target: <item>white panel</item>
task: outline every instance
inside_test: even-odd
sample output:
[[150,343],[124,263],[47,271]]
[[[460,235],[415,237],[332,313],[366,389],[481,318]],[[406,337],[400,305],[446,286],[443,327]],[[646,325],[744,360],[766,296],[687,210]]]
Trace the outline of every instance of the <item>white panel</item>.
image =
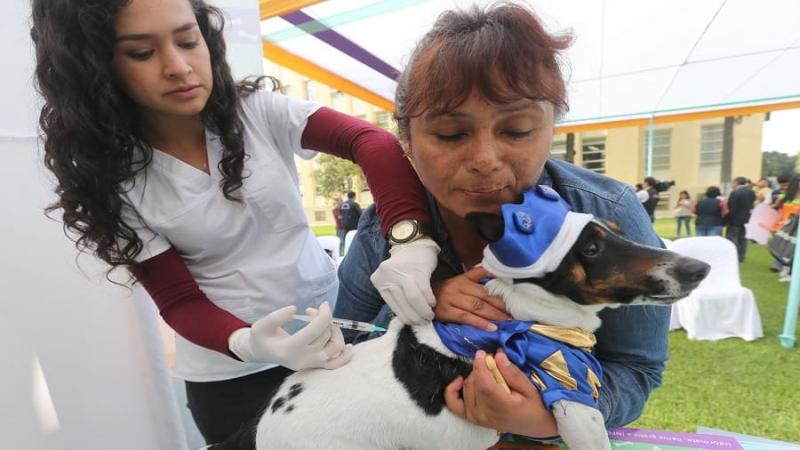
[[214,3],[224,8],[227,15],[227,22],[225,27],[226,57],[231,67],[234,79],[236,80],[251,76],[263,74],[263,67],[261,61],[263,52],[260,31],[259,6],[258,0],[215,0]]
[[635,114],[646,114],[654,111],[661,97],[678,69],[677,67],[655,70],[629,75],[604,78],[602,82],[602,116],[607,117],[614,117]]
[[718,60],[695,64],[690,64],[682,67],[668,92],[659,106],[659,111],[694,107],[709,107],[726,103],[731,101],[728,96],[734,89],[749,78],[753,69],[763,66],[771,59],[768,53],[743,57]]
[[789,51],[780,52],[764,67],[760,67],[753,77],[749,79],[730,94],[728,100],[755,99],[777,99],[781,97],[790,96],[800,100],[800,81],[798,81],[798,70],[800,70],[800,48]]
[[[13,333],[13,338],[0,339],[0,352],[11,357],[0,359],[0,369],[5,379],[14,382],[0,406],[0,432],[4,437],[3,448],[48,450],[97,449],[184,449],[184,437],[176,414],[164,358],[155,326],[153,306],[146,303],[135,303],[127,289],[115,287],[104,279],[104,267],[89,256],[77,260],[74,245],[65,238],[60,223],[44,217],[42,209],[55,198],[40,161],[35,139],[0,139],[0,150],[5,162],[0,168],[0,199],[6,219],[0,222],[0,329]],[[59,425],[57,430],[42,422],[41,413],[49,408],[36,407],[33,415],[33,385],[31,365],[34,355],[38,358]]]
[[568,33],[572,34],[573,38],[572,46],[565,52],[563,61],[564,73],[567,79],[577,82],[596,79],[600,77],[602,65],[602,41],[596,38],[602,29],[602,10],[603,2],[592,0],[548,0],[534,3],[532,8],[548,32],[557,35]]
[[728,0],[715,21],[711,24],[702,41],[690,56],[690,61],[694,61],[773,50],[800,44],[800,3],[796,0],[773,0],[757,2],[750,0]]
[[[0,389],[0,433],[3,437],[0,447],[27,450],[140,450],[179,450],[187,448],[164,356],[153,303],[132,296],[130,290],[105,281],[105,266],[90,256],[78,257],[74,244],[65,237],[60,221],[44,217],[43,208],[55,199],[52,182],[45,170],[35,136],[39,100],[32,87],[33,53],[30,37],[29,1],[5,1],[0,23],[6,47],[5,70],[0,71],[0,96],[5,104],[0,110],[0,151],[4,162],[0,167],[0,203],[3,207],[3,218],[0,222],[0,349],[0,373],[4,374]],[[239,60],[233,51],[231,64],[236,68],[254,61],[260,69],[260,41],[257,35],[249,39],[238,32],[235,23],[230,36],[233,46],[250,53]],[[258,29],[257,0],[228,0],[239,9],[249,5],[251,30]]]
[[2,16],[0,16],[0,27],[3,31],[4,67],[0,72],[0,98],[2,102],[0,109],[0,136],[32,136],[36,134],[37,127],[36,122],[41,104],[35,94],[33,87],[34,58],[30,37],[30,14],[29,1],[3,1]]
[[613,75],[654,68],[662,68],[683,63],[708,22],[716,11],[721,1],[674,0],[667,2],[659,2],[635,0],[605,0],[606,6],[602,39],[604,43],[603,75]]
[[600,80],[587,81],[572,83],[568,86],[568,103],[571,109],[560,123],[565,123],[594,118],[601,116]]

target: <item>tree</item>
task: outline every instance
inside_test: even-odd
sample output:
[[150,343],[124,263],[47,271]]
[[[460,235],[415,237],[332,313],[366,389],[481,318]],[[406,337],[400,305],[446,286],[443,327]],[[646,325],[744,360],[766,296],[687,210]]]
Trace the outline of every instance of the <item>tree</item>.
[[319,168],[313,171],[313,176],[316,183],[316,188],[318,195],[331,199],[340,198],[341,194],[354,190],[355,185],[366,186],[363,175],[359,167],[355,164],[347,160],[324,154],[317,157],[316,161]]
[[791,173],[795,170],[796,156],[790,156],[784,153],[775,151],[765,151],[762,155],[762,167],[761,176],[763,177],[778,176],[784,174]]

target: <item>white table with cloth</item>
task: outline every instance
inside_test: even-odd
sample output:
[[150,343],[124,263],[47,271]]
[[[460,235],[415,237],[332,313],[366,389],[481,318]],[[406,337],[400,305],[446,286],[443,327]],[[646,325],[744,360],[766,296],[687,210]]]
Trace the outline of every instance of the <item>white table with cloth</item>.
[[708,277],[686,298],[673,305],[670,329],[684,328],[690,340],[717,340],[732,337],[736,337],[749,341],[762,337],[763,333],[759,311],[755,299],[751,290],[741,285],[739,274],[739,265],[735,245],[722,237],[710,236],[708,237],[694,237],[679,239],[669,243],[668,248],[682,255],[692,257],[708,263],[711,267]]

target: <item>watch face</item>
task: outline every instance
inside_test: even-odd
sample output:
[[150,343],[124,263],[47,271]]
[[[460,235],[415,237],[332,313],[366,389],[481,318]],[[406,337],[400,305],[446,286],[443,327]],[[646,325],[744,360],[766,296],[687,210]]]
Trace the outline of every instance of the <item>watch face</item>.
[[392,240],[398,242],[402,242],[411,238],[415,235],[416,231],[416,224],[410,221],[401,221],[394,225],[391,230],[391,234]]

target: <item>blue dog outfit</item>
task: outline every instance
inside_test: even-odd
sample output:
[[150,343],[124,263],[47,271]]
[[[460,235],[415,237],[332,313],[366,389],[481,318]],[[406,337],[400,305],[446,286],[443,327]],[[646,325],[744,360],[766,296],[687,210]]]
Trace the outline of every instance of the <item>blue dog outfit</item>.
[[[537,324],[533,322],[512,320],[497,322],[498,331],[490,332],[467,325],[434,321],[434,326],[446,347],[456,354],[472,358],[479,349],[492,353],[501,347],[512,362],[528,376],[541,392],[544,403],[549,408],[558,400],[576,401],[596,408],[602,376],[602,369],[599,362],[590,351],[595,343],[594,336],[586,330]],[[485,248],[483,266],[495,276],[503,278],[526,278],[541,277],[556,269],[581,232],[592,219],[592,215],[572,212],[570,206],[550,187],[541,185],[524,193],[522,204],[505,204],[501,206],[505,227],[503,236]]]

